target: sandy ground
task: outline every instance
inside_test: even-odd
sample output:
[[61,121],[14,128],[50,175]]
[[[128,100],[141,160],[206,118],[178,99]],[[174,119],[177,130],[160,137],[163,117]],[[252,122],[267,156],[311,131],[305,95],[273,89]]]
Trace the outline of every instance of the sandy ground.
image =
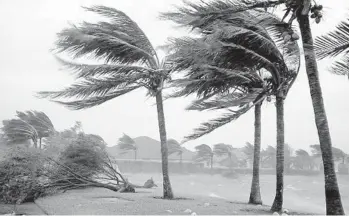
[[[162,187],[161,174],[125,174],[133,184],[142,184],[151,176],[160,187],[153,189],[138,189],[136,194],[119,194],[105,189],[97,188],[69,191],[65,193],[39,199],[36,202],[38,206],[34,204],[27,204],[19,206],[19,210],[28,214],[44,214],[75,215],[79,214],[100,215],[130,214],[173,215],[189,215],[187,208],[199,214],[213,215],[234,215],[271,214],[269,210],[273,200],[275,192],[275,176],[260,176],[262,200],[266,206],[255,206],[245,204],[248,199],[250,188],[251,176],[241,176],[237,179],[230,179],[224,178],[218,175],[171,175],[171,181],[174,193],[177,198],[186,198],[188,199],[166,200],[158,199],[162,194]],[[285,176],[284,203],[284,207],[290,210],[311,214],[325,214],[325,203],[323,177]],[[349,212],[349,176],[339,176],[338,181],[340,186],[343,205],[347,213]],[[1,210],[5,207],[0,205],[0,214]],[[12,206],[4,206],[7,208],[12,208]]]
[[262,206],[248,205],[244,203],[233,203],[227,200],[211,197],[189,196],[183,197],[177,194],[177,199],[173,200],[164,200],[160,198],[161,194],[161,189],[140,189],[134,194],[122,194],[113,192],[109,190],[98,188],[90,188],[88,189],[72,191],[38,200],[35,202],[49,214],[70,215],[126,215],[190,215],[190,211],[194,212],[199,215],[271,215],[270,206]]

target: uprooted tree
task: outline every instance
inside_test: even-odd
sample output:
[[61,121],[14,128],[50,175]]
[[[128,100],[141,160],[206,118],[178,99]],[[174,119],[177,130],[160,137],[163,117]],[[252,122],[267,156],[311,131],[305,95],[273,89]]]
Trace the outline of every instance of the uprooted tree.
[[39,197],[47,195],[74,189],[90,187],[100,187],[109,189],[118,192],[135,192],[135,188],[151,188],[155,186],[154,181],[151,179],[146,182],[144,186],[139,186],[129,183],[127,179],[121,174],[115,162],[107,153],[104,149],[92,142],[90,137],[84,134],[80,134],[73,142],[69,143],[57,157],[53,157],[45,152],[33,148],[21,147],[14,148],[0,164],[0,201],[7,203],[14,203],[18,204],[29,201],[32,201]]

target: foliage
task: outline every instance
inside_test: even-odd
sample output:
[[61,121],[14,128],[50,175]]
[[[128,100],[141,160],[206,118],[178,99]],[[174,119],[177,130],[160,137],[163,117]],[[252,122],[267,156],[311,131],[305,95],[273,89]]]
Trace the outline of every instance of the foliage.
[[[51,99],[72,109],[78,110],[93,107],[142,87],[147,89],[149,95],[154,96],[156,92],[161,91],[165,80],[169,79],[169,74],[165,62],[160,62],[154,48],[144,33],[140,28],[131,18],[121,11],[116,9],[103,6],[94,6],[89,8],[85,8],[88,12],[92,12],[107,19],[107,21],[102,21],[95,23],[84,22],[79,25],[73,25],[61,31],[58,35],[58,40],[56,43],[56,51],[66,53],[72,54],[74,58],[83,57],[92,57],[97,60],[102,60],[105,64],[82,64],[68,61],[57,57],[60,63],[73,71],[76,78],[76,83],[60,91],[47,91],[39,92],[38,96]],[[68,101],[55,100],[67,98],[74,100]]]
[[205,144],[202,144],[195,147],[196,151],[195,161],[200,162],[204,162],[204,161],[212,164],[213,160],[214,153],[210,146],[209,146]]
[[134,140],[129,136],[125,134],[120,138],[119,137],[118,148],[123,151],[119,153],[122,154],[124,154],[130,151],[134,151],[135,157],[136,160],[137,158],[137,150],[138,148]]
[[54,133],[55,130],[53,124],[50,119],[44,112],[36,111],[29,111],[21,112],[17,111],[17,117],[22,120],[34,127],[37,132],[38,136],[39,139],[45,137],[47,137]]
[[181,89],[171,96],[175,97],[186,96],[194,93],[200,98],[187,109],[194,110],[226,109],[226,113],[221,117],[204,123],[190,135],[185,137],[185,141],[196,139],[238,118],[269,95],[274,94],[282,87],[286,94],[298,73],[300,57],[297,43],[290,41],[280,43],[282,33],[291,30],[272,14],[260,11],[250,11],[220,14],[207,12],[213,10],[214,5],[221,9],[228,4],[222,2],[217,5],[213,3],[202,4],[198,3],[186,3],[175,12],[163,13],[164,17],[182,25],[197,29],[200,35],[194,38],[187,37],[173,40],[167,47],[172,52],[169,56],[173,70],[183,72],[184,78],[174,81],[174,86]]
[[246,142],[245,147],[244,145],[243,151],[247,157],[248,160],[253,161],[254,153],[254,145],[249,142]]
[[44,171],[43,160],[43,156],[39,152],[34,149],[30,149],[25,147],[14,147],[14,149],[7,154],[0,164],[0,201],[6,203],[19,204],[24,202],[33,201],[40,196],[46,193],[42,182],[39,178]]
[[[344,163],[349,156],[349,155],[342,150],[338,148],[334,147],[332,147],[332,152],[334,160],[341,161]],[[311,151],[314,157],[321,157],[321,152],[320,145],[318,144],[313,144],[315,145],[310,145]]]
[[22,143],[28,140],[32,140],[34,144],[37,142],[38,134],[34,127],[21,119],[13,119],[9,120],[4,120],[3,123],[3,128],[2,128],[6,142],[12,144],[18,143]]
[[169,139],[167,142],[168,148],[168,155],[176,154],[181,155],[183,152],[183,150],[181,146],[178,142],[179,141],[177,141],[173,139]]
[[302,149],[297,149],[295,153],[296,156],[293,158],[293,162],[292,162],[295,169],[301,169],[301,170],[305,169],[309,169],[309,170],[313,168],[314,164],[313,158],[310,155],[306,150]]
[[330,69],[331,72],[338,75],[347,75],[349,79],[349,20],[347,17],[347,21],[343,21],[338,25],[337,25],[335,30],[328,33],[322,36],[316,38],[314,45],[316,53],[318,58],[321,59],[329,57],[335,57],[339,56],[339,59],[335,61]]

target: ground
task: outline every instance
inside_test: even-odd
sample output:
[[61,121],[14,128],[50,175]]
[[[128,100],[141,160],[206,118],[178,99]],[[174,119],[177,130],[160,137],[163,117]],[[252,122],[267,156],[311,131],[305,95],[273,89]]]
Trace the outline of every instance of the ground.
[[[32,211],[37,210],[36,214],[57,214],[61,215],[84,214],[101,214],[105,215],[116,214],[129,214],[190,215],[184,211],[189,209],[197,213],[198,215],[203,214],[207,215],[242,214],[248,215],[257,214],[270,214],[268,205],[271,205],[275,194],[275,176],[267,175],[261,176],[261,190],[263,202],[267,206],[254,206],[245,204],[248,199],[250,188],[251,176],[241,176],[237,179],[227,179],[217,175],[171,175],[171,179],[172,187],[177,198],[188,198],[169,201],[159,199],[162,193],[161,184],[161,174],[127,174],[128,179],[133,183],[138,184],[142,184],[152,176],[159,188],[138,190],[137,194],[119,194],[105,189],[93,188],[82,190],[76,190],[37,200],[37,206],[32,205]],[[325,214],[325,204],[323,176],[312,177],[298,176],[285,176],[284,207],[292,211],[312,214]],[[338,176],[343,205],[347,213],[349,212],[349,176]],[[27,204],[27,209],[30,204]]]

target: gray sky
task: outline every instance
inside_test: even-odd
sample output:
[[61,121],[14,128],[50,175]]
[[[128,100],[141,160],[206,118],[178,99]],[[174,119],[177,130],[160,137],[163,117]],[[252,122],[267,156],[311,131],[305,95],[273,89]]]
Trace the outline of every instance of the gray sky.
[[[83,20],[94,20],[95,18],[80,8],[80,6],[89,6],[96,3],[114,7],[125,12],[138,23],[150,39],[154,46],[162,45],[168,36],[177,36],[186,34],[184,30],[172,28],[172,24],[157,20],[158,12],[170,9],[173,3],[179,3],[179,0],[101,0],[97,1],[87,0],[34,0],[30,1],[22,0],[0,0],[0,41],[1,45],[0,54],[1,61],[0,68],[1,77],[0,82],[0,93],[1,105],[0,120],[12,118],[17,110],[22,111],[31,109],[44,111],[52,120],[57,130],[62,130],[73,125],[76,120],[82,121],[85,132],[99,134],[111,145],[115,145],[118,139],[124,132],[133,137],[138,136],[148,136],[159,140],[156,109],[153,98],[145,98],[145,91],[137,91],[113,100],[97,107],[81,111],[71,111],[57,104],[44,100],[40,100],[33,97],[35,91],[48,90],[56,90],[70,84],[72,80],[68,72],[62,71],[49,50],[53,45],[57,32],[67,26],[68,22],[76,23]],[[286,142],[294,148],[307,148],[311,144],[318,144],[318,139],[306,74],[303,66],[298,78],[285,103],[285,118]],[[325,70],[331,61],[323,61],[319,65],[321,84],[332,137],[333,145],[343,149],[349,153],[348,137],[349,109],[349,82],[346,78],[333,75]],[[165,101],[165,112],[168,137],[180,140],[202,122],[218,115],[211,112],[190,112],[183,110],[191,99],[177,99]],[[253,110],[236,121],[225,126],[195,141],[188,142],[185,146],[192,150],[195,145],[204,143],[208,144],[225,143],[240,147],[244,145],[246,141],[253,142]],[[328,1],[322,0],[325,12],[325,21],[318,26],[313,23],[315,36],[323,33],[333,28],[348,10],[349,2],[345,0],[334,0]],[[270,103],[263,106],[262,115],[262,146],[275,145],[276,141],[276,128],[275,105]]]

